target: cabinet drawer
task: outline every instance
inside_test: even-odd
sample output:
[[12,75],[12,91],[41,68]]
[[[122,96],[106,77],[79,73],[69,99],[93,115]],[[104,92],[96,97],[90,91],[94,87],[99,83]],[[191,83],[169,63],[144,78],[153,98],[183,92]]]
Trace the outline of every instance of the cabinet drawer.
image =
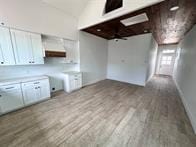
[[0,86],[0,92],[8,92],[14,90],[20,89],[20,87],[21,89],[20,84],[12,84],[14,85],[10,85]]
[[70,75],[70,79],[76,79],[74,78],[81,79],[82,77],[82,75],[80,74],[72,74],[74,75]]
[[33,81],[22,83],[22,86],[31,85],[39,85],[43,82],[41,81],[49,80],[47,79],[43,79],[39,80]]

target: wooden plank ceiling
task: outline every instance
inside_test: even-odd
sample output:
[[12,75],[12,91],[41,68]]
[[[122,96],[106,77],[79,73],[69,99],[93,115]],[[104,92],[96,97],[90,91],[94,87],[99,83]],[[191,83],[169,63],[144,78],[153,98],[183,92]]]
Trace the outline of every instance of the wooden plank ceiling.
[[[114,39],[114,35],[116,32],[116,30],[118,30],[118,34],[122,37],[128,37],[141,34],[148,33],[152,32],[155,38],[159,44],[175,44],[179,42],[184,36],[196,23],[196,0],[166,0],[160,3],[143,9],[111,20],[92,26],[88,28],[83,29],[83,31],[96,35],[109,40]],[[120,21],[127,18],[135,16],[142,13],[146,13],[149,19],[149,21],[125,27]],[[180,8],[176,11],[170,11],[170,8],[177,5],[178,5]]]

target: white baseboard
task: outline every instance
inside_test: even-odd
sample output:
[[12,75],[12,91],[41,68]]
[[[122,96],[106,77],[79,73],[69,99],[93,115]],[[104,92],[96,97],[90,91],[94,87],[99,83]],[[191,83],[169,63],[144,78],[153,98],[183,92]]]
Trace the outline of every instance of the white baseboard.
[[190,121],[195,134],[196,134],[196,121],[193,116],[192,112],[190,111],[189,104],[187,103],[183,93],[180,88],[176,80],[173,78],[174,80],[174,82],[177,88],[179,93],[184,106]]
[[83,87],[91,85],[101,81],[106,80],[106,78],[102,79],[99,79],[91,81],[83,85]]
[[121,82],[130,84],[144,87],[146,86],[146,83],[144,80],[145,83],[141,84],[142,83],[133,82],[122,80],[117,79],[113,79],[108,77],[107,79],[110,80]]

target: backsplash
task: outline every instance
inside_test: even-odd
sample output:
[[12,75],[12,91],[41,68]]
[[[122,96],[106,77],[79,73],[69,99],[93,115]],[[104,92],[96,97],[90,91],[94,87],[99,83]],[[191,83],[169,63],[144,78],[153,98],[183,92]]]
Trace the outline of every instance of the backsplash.
[[[46,58],[45,60],[45,64],[43,65],[33,65],[15,66],[1,66],[0,69],[0,81],[2,81],[8,79],[24,77],[30,76],[47,75],[50,77],[50,85],[51,91],[57,91],[63,89],[63,83],[62,76],[62,72],[71,71],[79,71],[79,64],[65,64],[63,58]],[[55,88],[55,90],[51,90],[54,88]]]

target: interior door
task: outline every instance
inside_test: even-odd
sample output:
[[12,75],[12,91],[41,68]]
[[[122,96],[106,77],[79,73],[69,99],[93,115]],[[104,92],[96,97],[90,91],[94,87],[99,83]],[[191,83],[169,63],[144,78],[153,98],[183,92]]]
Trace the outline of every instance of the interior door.
[[20,84],[14,84],[16,85],[12,85],[1,87],[0,90],[0,112],[3,113],[7,112],[20,108],[24,106],[23,100],[22,93],[20,86]]
[[31,36],[31,42],[33,53],[33,57],[32,61],[33,59],[32,63],[35,64],[44,64],[43,51],[41,36],[40,34],[33,34],[33,33],[29,36]]
[[33,54],[31,42],[30,33],[22,31],[16,30],[11,30],[11,33],[13,45],[16,58],[16,64],[20,65],[31,64],[32,64]]
[[11,42],[10,32],[8,28],[0,27],[0,65],[15,65],[15,59],[13,50]]
[[175,59],[175,50],[169,50],[171,51],[167,50],[165,51],[163,50],[161,54],[159,66],[159,74],[164,75],[171,75],[173,74],[173,70]]

